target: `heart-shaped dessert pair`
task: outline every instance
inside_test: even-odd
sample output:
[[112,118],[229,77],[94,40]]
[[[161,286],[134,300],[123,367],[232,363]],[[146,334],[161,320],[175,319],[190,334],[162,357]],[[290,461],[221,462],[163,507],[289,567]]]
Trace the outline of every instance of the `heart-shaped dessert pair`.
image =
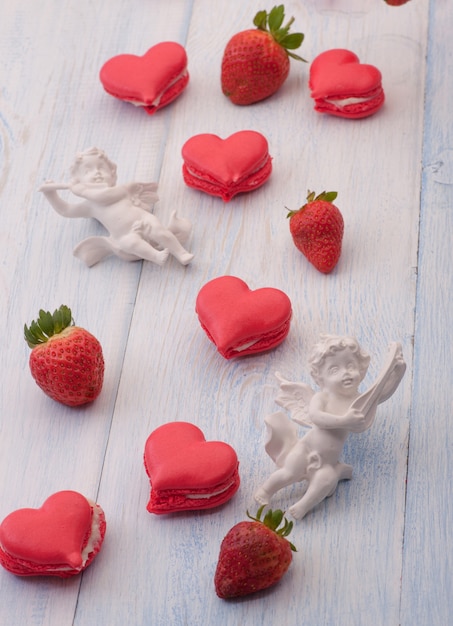
[[223,276],[214,279],[203,286],[198,294],[196,302],[196,312],[202,327],[210,339],[216,346],[221,355],[228,359],[239,356],[259,353],[276,347],[285,339],[289,331],[292,312],[291,302],[287,295],[279,289],[267,287],[252,291],[244,281],[234,276]]
[[269,154],[267,140],[263,135],[255,131],[244,130],[235,133],[224,139],[212,134],[202,134],[194,136],[185,142],[182,149],[184,182],[189,186],[209,194],[222,197],[226,203],[237,194],[254,190],[263,184],[270,176],[272,169],[272,160]]
[[311,91],[311,96],[315,101],[315,110],[337,116],[352,119],[367,117],[378,111],[384,103],[384,93],[381,82],[382,78],[381,73],[377,68],[371,65],[361,64],[357,55],[346,49],[333,49],[322,53],[315,58],[310,68],[309,86]]
[[221,441],[206,441],[203,432],[196,426],[187,422],[171,422],[161,426],[151,433],[146,442],[144,457],[145,468],[151,482],[151,492],[147,510],[152,513],[159,514],[188,510],[208,509],[225,503],[235,494],[239,487],[238,458],[232,447]]
[[188,82],[189,78],[187,67],[187,56],[184,48],[176,42],[162,42],[150,48],[142,57],[131,54],[123,54],[113,57],[104,64],[100,71],[100,79],[104,88],[110,95],[138,106],[143,107],[148,114],[152,114],[168,104],[181,94]]
[[90,501],[82,495],[73,491],[61,491],[50,496],[39,509],[27,508],[19,509],[9,514],[0,525],[0,562],[8,571],[21,576],[50,575],[66,578],[79,573],[89,565],[100,550],[105,535],[106,525],[104,513],[99,505]]

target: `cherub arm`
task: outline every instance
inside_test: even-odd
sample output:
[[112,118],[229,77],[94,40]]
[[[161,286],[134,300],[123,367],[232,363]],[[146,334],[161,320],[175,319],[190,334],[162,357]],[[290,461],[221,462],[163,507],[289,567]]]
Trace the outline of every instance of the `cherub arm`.
[[314,394],[308,409],[311,420],[314,425],[321,429],[340,429],[355,432],[362,432],[365,420],[365,416],[358,409],[350,409],[344,414],[334,414],[326,411],[325,406],[326,402],[325,391]]
[[68,203],[59,196],[57,192],[58,190],[69,189],[69,185],[64,183],[58,183],[51,181],[46,181],[39,189],[44,195],[54,210],[61,215],[65,217],[90,217],[90,206],[88,202],[74,203]]
[[69,188],[73,194],[100,205],[108,206],[117,202],[120,200],[129,196],[129,191],[125,185],[120,185],[111,187],[93,186],[92,187],[79,182],[70,185]]
[[78,182],[73,184],[68,188],[76,195],[101,205],[108,206],[117,202],[125,198],[129,198],[132,204],[141,208],[149,211],[153,202],[157,201],[158,197],[156,193],[157,183],[141,183],[133,182],[122,185],[118,185],[109,187],[91,186]]

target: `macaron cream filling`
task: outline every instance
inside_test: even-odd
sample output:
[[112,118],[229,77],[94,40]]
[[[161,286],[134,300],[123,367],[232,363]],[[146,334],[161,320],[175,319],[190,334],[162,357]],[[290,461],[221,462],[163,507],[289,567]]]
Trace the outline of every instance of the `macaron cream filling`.
[[141,101],[136,99],[132,99],[124,98],[124,102],[125,101],[138,107],[155,107],[159,106],[163,96],[177,83],[188,75],[188,71],[186,67],[182,72],[173,79],[158,95],[151,103]]

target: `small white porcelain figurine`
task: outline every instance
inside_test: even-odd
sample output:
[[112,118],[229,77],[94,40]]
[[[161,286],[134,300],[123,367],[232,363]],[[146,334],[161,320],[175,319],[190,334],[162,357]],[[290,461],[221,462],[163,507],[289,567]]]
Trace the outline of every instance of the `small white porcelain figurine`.
[[[333,494],[339,481],[352,478],[352,467],[339,461],[348,433],[360,433],[372,427],[378,405],[388,399],[396,390],[404,374],[406,368],[400,343],[390,343],[388,359],[375,383],[365,393],[360,393],[358,388],[367,371],[370,359],[354,338],[345,336],[322,335],[310,356],[311,375],[321,390],[314,392],[308,384],[289,382],[276,373],[281,386],[275,402],[290,411],[290,418],[280,411],[264,418],[269,434],[264,448],[278,468],[255,493],[255,498],[260,504],[267,505],[274,494],[281,489],[294,483],[305,480],[308,486],[301,499],[289,508],[289,513],[296,519],[301,519],[325,498]],[[296,425],[292,422],[311,428],[302,438],[298,437]]]
[[[117,186],[116,166],[101,149],[91,148],[78,154],[71,170],[71,183],[45,182],[40,189],[54,209],[64,217],[82,217],[95,218],[106,228],[110,236],[96,236],[85,239],[74,248],[74,255],[84,261],[90,267],[107,256],[114,254],[125,260],[131,261],[144,259],[163,266],[170,253],[183,265],[190,263],[194,256],[183,247],[193,228],[187,219],[177,217],[176,212],[172,213],[168,227],[164,227],[156,216],[150,212],[152,203],[158,200],[156,183],[145,183],[133,182]],[[58,191],[67,189],[84,200],[79,203],[72,204],[65,201],[58,195]]]

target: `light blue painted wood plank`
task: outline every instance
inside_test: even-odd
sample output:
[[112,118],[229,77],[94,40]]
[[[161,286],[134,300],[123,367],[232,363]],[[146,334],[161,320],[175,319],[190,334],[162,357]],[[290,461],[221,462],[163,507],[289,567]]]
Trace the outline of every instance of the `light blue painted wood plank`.
[[[106,59],[121,52],[141,53],[160,40],[164,29],[169,40],[184,37],[191,3],[176,0],[158,15],[148,3],[115,1],[106,3],[17,0],[3,7],[0,23],[0,203],[0,317],[4,335],[0,357],[0,519],[16,508],[39,506],[48,495],[60,489],[75,489],[94,499],[97,495],[141,271],[141,263],[129,264],[113,259],[89,269],[71,255],[75,244],[89,234],[100,232],[98,225],[88,220],[65,220],[56,214],[37,191],[44,178],[66,178],[76,151],[96,144],[107,150],[119,167],[119,177],[124,181],[133,179],[158,180],[169,121],[169,114],[153,120],[143,112],[132,110],[105,94],[98,79],[98,70]],[[38,389],[30,375],[27,362],[29,350],[23,339],[23,324],[36,317],[39,308],[54,309],[64,302],[71,306],[75,320],[96,335],[103,345],[106,367],[104,389],[99,399],[87,408],[70,410],[53,402]],[[24,624],[60,626],[72,625],[82,577],[68,581],[18,579],[2,569],[0,573],[0,623],[4,626]],[[112,515],[106,506],[107,520]]]
[[452,482],[453,444],[451,427],[453,367],[453,337],[451,327],[453,283],[453,247],[452,243],[453,221],[453,135],[451,102],[453,97],[453,62],[450,32],[453,25],[451,6],[449,2],[431,2],[427,73],[421,209],[416,327],[414,350],[414,387],[411,414],[411,426],[402,587],[401,625],[450,624],[453,611],[451,590],[453,583],[453,543],[451,537],[453,518]]
[[[287,626],[398,624],[399,615],[411,378],[410,370],[396,398],[383,409],[372,432],[350,440],[344,454],[355,466],[355,478],[294,528],[294,541],[300,550],[286,579],[274,590],[240,602],[224,603],[214,595],[213,577],[219,544],[228,529],[254,507],[253,491],[273,467],[264,452],[264,414],[275,409],[275,369],[309,381],[305,355],[320,331],[356,333],[372,353],[375,374],[388,341],[401,337],[408,362],[412,363],[423,106],[423,75],[426,35],[425,12],[419,5],[396,14],[380,4],[366,3],[367,11],[351,18],[346,11],[320,10],[316,3],[292,6],[297,22],[309,35],[306,54],[310,59],[324,46],[347,45],[381,67],[386,80],[388,101],[380,116],[356,125],[315,115],[306,89],[307,67],[294,65],[288,82],[278,96],[255,107],[235,108],[223,97],[218,86],[220,61],[225,39],[247,23],[256,6],[253,2],[243,2],[232,22],[230,4],[217,4],[214,16],[210,1],[196,2],[187,44],[193,81],[172,122],[161,173],[162,211],[176,208],[193,220],[195,261],[188,268],[166,267],[158,287],[152,267],[143,268],[100,488],[100,497],[112,511],[112,540],[103,555],[112,567],[86,571],[75,622],[85,624],[95,603],[109,624],[121,624],[132,596],[138,622],[186,624],[221,623],[226,625],[282,623]],[[241,463],[242,487],[233,501],[219,511],[162,518],[151,517],[145,509],[150,489],[141,458],[147,435],[161,423],[184,418],[199,425],[208,438],[222,438],[236,447]],[[194,314],[195,295],[207,279],[226,273],[240,275],[254,287],[269,285],[285,289],[294,302],[294,321],[289,339],[275,352],[236,362],[225,362],[207,341]],[[223,136],[242,128],[260,129],[268,137],[275,163],[272,178],[263,188],[228,205],[182,186],[180,150],[185,139],[198,132],[215,132]],[[284,206],[299,206],[305,197],[307,186],[336,188],[349,227],[342,262],[333,276],[322,277],[306,265],[290,242]],[[300,487],[280,493],[274,504],[286,508]],[[140,359],[144,341],[148,348],[149,368]],[[408,196],[400,196],[401,180],[408,181]]]
[[[307,36],[303,55],[310,59],[326,47],[347,46],[383,71],[387,105],[375,119],[351,123],[315,115],[307,90],[307,66],[292,65],[290,78],[277,96],[255,107],[235,108],[220,94],[219,69],[224,43],[235,32],[249,26],[257,5],[253,0],[237,3],[203,0],[72,2],[18,0],[1,15],[0,40],[3,64],[0,70],[0,212],[1,218],[0,319],[10,332],[0,351],[0,473],[2,477],[0,517],[18,506],[31,506],[58,488],[70,487],[98,497],[107,514],[108,532],[103,551],[82,577],[71,581],[22,581],[0,570],[0,620],[2,625],[107,626],[130,624],[279,624],[290,626],[397,625],[399,617],[405,503],[408,430],[412,380],[411,366],[398,394],[382,410],[371,432],[349,440],[344,456],[355,465],[355,476],[293,530],[299,551],[285,580],[274,590],[231,604],[216,598],[212,580],[221,538],[253,506],[253,490],[273,467],[264,452],[264,414],[275,409],[275,369],[310,382],[305,354],[320,331],[354,332],[373,355],[370,377],[378,371],[388,341],[401,338],[410,367],[414,329],[427,4],[414,0],[401,8],[386,7],[381,0],[312,0],[287,6]],[[97,228],[92,222],[64,220],[54,213],[35,190],[43,178],[64,176],[76,150],[97,143],[118,163],[120,179],[159,179],[161,199],[156,211],[164,217],[174,209],[193,220],[195,262],[185,269],[172,261],[165,268],[109,261],[88,270],[71,257],[72,246]],[[159,519],[145,511],[150,487],[141,461],[146,437],[157,425],[176,418],[196,422],[208,436],[233,443],[241,461],[242,488],[234,500],[221,510]],[[76,317],[101,338],[109,365],[105,390],[94,410],[69,412],[42,397],[28,375],[22,325],[37,309],[52,300],[75,302]],[[285,289],[294,301],[294,319],[289,339],[275,352],[239,362],[224,362],[199,328],[193,308],[198,288],[211,277],[230,272],[245,277],[252,287],[268,285]],[[268,185],[230,205],[187,189],[182,182],[180,150],[185,139],[198,132],[230,133],[248,126],[264,132],[269,140],[275,168]],[[172,38],[187,44],[191,81],[182,98],[153,118],[105,95],[96,78],[101,62],[119,52],[140,53],[157,41]],[[336,188],[348,227],[341,262],[333,276],[323,277],[307,265],[290,243],[284,206],[299,206],[308,186]],[[276,505],[286,507],[298,491],[298,486],[276,498]],[[432,385],[437,362],[422,372]],[[413,554],[407,554],[408,571],[421,564]],[[50,279],[42,281],[43,268],[58,267]],[[445,3],[439,20],[451,18],[451,9]],[[432,448],[441,451],[446,429]],[[422,484],[416,478],[415,511]],[[414,532],[411,550],[417,550],[420,537]],[[440,616],[446,603],[439,591]],[[412,606],[409,592],[402,604]],[[415,366],[421,355],[416,342]]]

